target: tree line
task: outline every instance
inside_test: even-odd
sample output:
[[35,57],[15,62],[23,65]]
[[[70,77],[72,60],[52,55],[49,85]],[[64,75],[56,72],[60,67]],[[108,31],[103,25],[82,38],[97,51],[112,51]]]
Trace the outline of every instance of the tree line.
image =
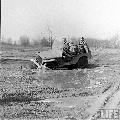
[[19,40],[16,42],[17,41],[13,41],[11,40],[13,39],[9,38],[6,40],[3,38],[2,37],[1,44],[8,45],[14,45],[12,46],[16,45],[25,47],[32,46],[36,46],[40,45],[46,47],[50,47],[53,43],[54,39],[50,37],[44,37],[36,39],[32,39],[32,40],[26,35],[22,35],[24,36],[20,36]]
[[[32,46],[38,46],[47,47],[51,47],[55,39],[54,39],[51,37],[44,37],[36,39],[30,40],[30,38],[28,36],[24,35],[22,37],[21,35],[18,41],[18,43],[16,43],[16,41],[13,43],[11,38],[8,38],[7,41],[4,41],[4,39],[1,43],[3,44],[12,45],[17,45],[25,47]],[[85,40],[89,46],[90,47],[92,47],[101,48],[99,47],[104,48],[120,48],[120,40],[118,36],[114,36],[109,40],[102,40],[91,38],[86,38]],[[76,41],[80,39],[81,38],[75,38],[71,37],[70,39],[74,41]]]

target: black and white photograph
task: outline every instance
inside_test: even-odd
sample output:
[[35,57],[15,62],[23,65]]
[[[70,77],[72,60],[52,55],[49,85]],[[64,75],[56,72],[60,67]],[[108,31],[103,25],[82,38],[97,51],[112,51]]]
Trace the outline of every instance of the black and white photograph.
[[120,0],[1,0],[1,22],[0,26],[1,30],[0,39],[0,120],[120,120]]

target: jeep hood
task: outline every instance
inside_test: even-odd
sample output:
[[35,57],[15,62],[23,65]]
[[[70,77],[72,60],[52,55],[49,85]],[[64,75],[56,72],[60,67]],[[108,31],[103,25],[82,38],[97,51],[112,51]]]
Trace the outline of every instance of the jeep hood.
[[55,49],[55,50],[44,51],[36,54],[39,55],[43,60],[48,59],[53,59],[57,58],[62,57],[62,50]]

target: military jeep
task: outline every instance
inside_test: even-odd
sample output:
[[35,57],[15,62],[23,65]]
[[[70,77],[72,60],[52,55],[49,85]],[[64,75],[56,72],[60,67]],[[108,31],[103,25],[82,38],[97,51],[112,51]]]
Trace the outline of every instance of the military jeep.
[[49,51],[44,51],[36,53],[36,57],[35,59],[31,59],[32,63],[31,66],[30,64],[31,69],[41,68],[44,67],[50,69],[56,69],[65,68],[69,69],[78,68],[85,68],[88,64],[88,59],[91,58],[91,52],[87,44],[88,43],[82,44],[80,44],[76,45],[72,43],[68,42],[65,44],[63,44],[61,48],[59,47],[54,47],[56,46],[60,46],[59,42],[55,42],[56,44],[53,43],[53,45],[52,49],[48,50]]

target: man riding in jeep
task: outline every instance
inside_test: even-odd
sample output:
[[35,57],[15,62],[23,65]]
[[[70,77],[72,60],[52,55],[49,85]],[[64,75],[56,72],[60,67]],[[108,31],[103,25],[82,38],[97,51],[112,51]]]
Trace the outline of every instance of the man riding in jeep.
[[53,47],[55,49],[51,49],[47,51],[44,51],[36,53],[36,57],[35,59],[31,59],[30,65],[31,69],[38,68],[42,68],[42,66],[46,66],[47,68],[54,69],[67,67],[68,68],[73,68],[71,67],[78,68],[83,68],[87,66],[88,64],[88,59],[91,58],[91,52],[88,47],[86,41],[85,43],[83,36],[79,42],[79,44],[76,44],[71,42],[71,43],[66,40],[66,38],[64,38],[64,45],[62,44],[61,43],[62,47],[63,48],[57,49]]
[[[80,52],[86,53],[86,52],[91,54],[91,52],[86,41],[85,43],[85,39],[82,37],[79,42],[79,48]],[[91,58],[91,57],[90,56],[90,58]]]

